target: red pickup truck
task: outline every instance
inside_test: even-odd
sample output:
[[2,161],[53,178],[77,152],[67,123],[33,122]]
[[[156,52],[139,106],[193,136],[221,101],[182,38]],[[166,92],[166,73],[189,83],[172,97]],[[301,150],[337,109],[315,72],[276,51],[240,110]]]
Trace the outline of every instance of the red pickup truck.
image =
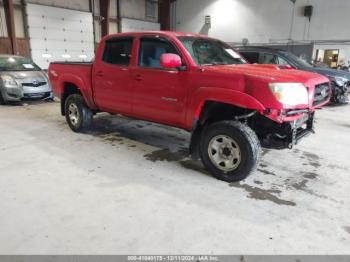
[[48,72],[55,94],[61,101],[61,111],[73,132],[80,132],[88,129],[96,112],[108,112],[159,123],[187,130],[192,133],[190,147],[191,155],[199,155],[203,163],[212,175],[222,180],[230,182],[244,179],[254,170],[259,160],[262,145],[277,148],[291,148],[303,137],[313,131],[314,110],[329,102],[331,91],[328,79],[318,74],[295,70],[287,67],[272,65],[248,65],[245,60],[226,43],[205,36],[172,32],[138,32],[111,35],[106,37],[101,41],[93,63],[51,63]]

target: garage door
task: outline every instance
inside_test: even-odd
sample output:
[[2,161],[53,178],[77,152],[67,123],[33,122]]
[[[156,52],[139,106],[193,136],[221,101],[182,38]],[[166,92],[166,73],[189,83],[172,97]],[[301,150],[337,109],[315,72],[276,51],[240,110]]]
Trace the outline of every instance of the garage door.
[[30,42],[31,54],[33,59],[38,65],[44,69],[48,69],[48,64],[52,61],[90,61],[94,55],[93,28],[92,13],[65,9],[33,4],[27,4],[26,9]]

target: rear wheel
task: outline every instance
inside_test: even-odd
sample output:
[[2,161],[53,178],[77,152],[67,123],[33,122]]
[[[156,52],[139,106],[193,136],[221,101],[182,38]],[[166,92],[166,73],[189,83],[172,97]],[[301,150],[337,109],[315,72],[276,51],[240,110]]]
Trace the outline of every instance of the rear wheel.
[[237,121],[223,121],[208,125],[203,131],[200,146],[200,152],[202,161],[205,166],[212,175],[221,180],[228,182],[240,181],[246,178],[255,168],[259,160],[261,148],[260,143],[254,131],[247,126]]
[[5,99],[4,99],[2,94],[0,90],[0,105],[4,105],[7,104],[7,100],[6,102]]
[[71,129],[75,132],[79,132],[86,131],[91,126],[93,115],[92,111],[89,109],[85,102],[83,98],[80,94],[73,94],[68,97],[65,102],[65,112],[66,120]]

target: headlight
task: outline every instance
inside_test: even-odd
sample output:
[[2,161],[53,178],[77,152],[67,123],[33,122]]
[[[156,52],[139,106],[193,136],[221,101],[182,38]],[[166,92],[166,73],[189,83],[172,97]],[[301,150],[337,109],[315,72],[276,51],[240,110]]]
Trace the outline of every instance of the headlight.
[[301,83],[270,83],[269,86],[272,92],[276,98],[279,102],[285,105],[291,105],[293,106],[303,104],[303,105],[308,104],[308,91],[306,87]]
[[345,85],[345,84],[348,80],[345,78],[337,76],[333,77],[334,76],[328,76],[329,79],[334,82],[339,86],[341,87]]
[[14,78],[8,75],[4,75],[2,76],[1,77],[2,81],[5,87],[14,87],[18,86],[18,85]]

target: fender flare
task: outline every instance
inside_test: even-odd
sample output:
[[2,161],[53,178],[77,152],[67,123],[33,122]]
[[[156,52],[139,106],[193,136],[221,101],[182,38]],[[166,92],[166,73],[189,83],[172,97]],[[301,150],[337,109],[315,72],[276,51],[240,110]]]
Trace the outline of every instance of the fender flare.
[[213,87],[202,87],[197,90],[192,96],[192,101],[189,106],[189,110],[187,114],[186,121],[186,125],[190,130],[194,128],[194,124],[199,118],[204,106],[206,102],[211,101],[224,103],[229,104],[243,108],[255,110],[259,112],[263,112],[266,108],[255,98],[249,94],[234,90],[230,89],[221,88]]
[[70,83],[76,86],[82,95],[84,99],[84,100],[90,109],[97,109],[93,99],[93,94],[92,89],[90,85],[90,83],[86,83],[79,77],[75,75],[71,74],[64,74],[60,76],[58,80],[58,84],[60,91],[61,96],[64,95],[64,91],[65,85],[66,83]]

